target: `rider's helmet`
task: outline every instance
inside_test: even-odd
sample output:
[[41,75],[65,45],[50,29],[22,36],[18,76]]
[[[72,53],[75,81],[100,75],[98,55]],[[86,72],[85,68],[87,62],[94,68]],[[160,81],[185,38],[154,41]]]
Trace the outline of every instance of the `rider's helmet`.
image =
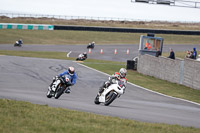
[[68,70],[69,75],[72,76],[73,76],[75,71],[74,67],[69,67]]
[[122,78],[125,78],[126,76],[127,70],[125,68],[121,68],[119,72],[120,74],[121,79]]
[[95,44],[94,40],[92,43]]
[[86,52],[82,53],[86,55],[88,53]]

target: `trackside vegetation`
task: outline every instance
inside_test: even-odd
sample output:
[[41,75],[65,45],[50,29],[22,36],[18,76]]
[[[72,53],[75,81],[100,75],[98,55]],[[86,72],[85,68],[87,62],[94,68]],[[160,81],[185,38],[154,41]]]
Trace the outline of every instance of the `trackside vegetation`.
[[[139,45],[140,35],[146,35],[146,33],[127,33],[109,32],[105,32],[85,31],[80,31],[60,30],[49,31],[41,30],[29,30],[5,29],[1,29],[0,32],[0,44],[14,44],[16,40],[22,39],[24,43],[24,44],[28,45],[29,44],[58,44],[56,45],[63,44],[87,44],[90,42],[95,41],[97,45],[98,44],[135,44]],[[189,44],[187,45],[194,44],[199,44],[200,36],[190,35],[172,35],[160,34],[156,34],[155,36],[164,38],[164,44]]]
[[117,117],[113,117],[107,116],[97,115],[90,113],[75,111],[66,109],[49,107],[48,105],[39,105],[21,101],[17,101],[5,99],[0,99],[0,132],[3,133],[46,133],[104,133],[199,133],[200,129],[191,127],[184,127],[177,125],[172,125],[151,123],[147,123],[130,120],[125,119],[121,119]]

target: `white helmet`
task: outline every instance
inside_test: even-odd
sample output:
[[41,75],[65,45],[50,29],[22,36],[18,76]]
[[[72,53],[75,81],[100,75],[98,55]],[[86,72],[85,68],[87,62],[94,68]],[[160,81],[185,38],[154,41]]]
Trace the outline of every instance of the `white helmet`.
[[69,67],[68,70],[69,75],[73,76],[75,71],[74,67]]
[[126,76],[127,70],[125,68],[121,68],[119,72],[120,74],[121,79],[122,78],[125,78]]

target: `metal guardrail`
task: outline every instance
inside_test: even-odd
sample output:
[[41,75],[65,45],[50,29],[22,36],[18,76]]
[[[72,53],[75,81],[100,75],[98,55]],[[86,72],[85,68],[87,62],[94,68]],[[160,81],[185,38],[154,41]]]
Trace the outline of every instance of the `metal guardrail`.
[[175,30],[163,30],[147,29],[142,29],[126,28],[122,28],[106,27],[98,27],[82,26],[66,26],[54,25],[54,30],[69,30],[86,31],[96,31],[113,32],[118,32],[135,33],[147,33],[164,34],[168,34],[185,35],[200,35],[200,31],[191,31]]
[[[136,33],[147,33],[164,34],[169,34],[186,35],[200,35],[200,31],[190,31],[172,30],[164,30],[146,29],[140,29],[126,28],[122,28],[104,27],[99,27],[81,26],[62,26],[54,25],[54,30],[71,30],[88,31],[96,31],[113,32],[119,32]],[[122,21],[136,21],[136,20],[130,20],[123,18],[125,19],[119,18],[104,18],[104,19],[100,17],[90,17],[72,16],[52,15],[31,14],[26,14],[8,13],[0,13],[0,16],[6,16],[11,18],[20,17],[25,17],[30,18],[28,17],[39,18],[50,18],[55,19],[53,18],[62,19],[69,19],[67,20],[74,19],[79,19],[96,20],[105,20]]]
[[[123,18],[107,17],[100,17],[84,16],[71,16],[59,15],[55,15],[39,14],[30,14],[14,13],[0,13],[0,16],[5,16],[11,18],[23,17],[26,18],[43,18],[56,19],[71,20],[95,20],[110,21],[148,21],[148,20],[132,19],[130,18]],[[150,21],[151,21],[150,19],[149,22]]]
[[[89,20],[106,21],[120,21],[131,22],[135,21],[137,22],[141,21],[145,22],[158,21],[162,22],[162,20],[149,20],[141,19],[125,18],[108,17],[101,17],[85,16],[72,16],[60,15],[56,15],[40,14],[34,14],[18,13],[10,13],[0,12],[0,16],[5,16],[11,18],[15,18],[19,17],[26,18],[45,18],[52,19],[69,20]],[[173,22],[190,23],[200,23],[198,22],[192,21],[186,20],[188,21],[171,21],[173,20],[169,21],[169,22]],[[148,0],[142,0],[145,1],[150,1]],[[131,0],[134,1],[136,0]]]

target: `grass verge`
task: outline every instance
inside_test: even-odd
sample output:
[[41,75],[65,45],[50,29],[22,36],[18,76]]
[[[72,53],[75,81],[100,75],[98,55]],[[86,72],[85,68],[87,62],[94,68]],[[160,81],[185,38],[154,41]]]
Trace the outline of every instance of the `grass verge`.
[[[52,31],[32,30],[27,30],[7,29],[1,29],[0,32],[0,44],[14,44],[16,40],[23,39],[25,45],[26,44],[87,44],[90,42],[95,41],[97,45],[98,44],[139,44],[140,39],[140,35],[146,35],[146,33],[128,33],[108,32],[104,32],[84,31],[78,31],[56,30]],[[166,44],[199,44],[200,36],[178,35],[172,35],[156,34],[157,37],[163,37],[165,41],[163,42]]]
[[109,133],[107,132],[114,133],[153,133],[157,132],[162,133],[199,133],[200,129],[198,128],[187,127],[183,127],[176,125],[159,124],[139,122],[131,120],[122,119],[115,117],[104,116],[88,113],[59,108],[55,108],[44,105],[31,104],[31,103],[19,101],[0,99],[0,129],[0,133],[36,133],[34,132],[41,133],[47,132],[50,133]]
[[139,28],[158,29],[167,29],[186,30],[200,30],[200,23],[187,23],[175,22],[157,21],[149,21],[151,22],[143,21],[115,21],[111,20],[109,21],[93,20],[79,19],[81,20],[76,19],[68,20],[51,18],[47,18],[43,17],[39,18],[27,17],[17,17],[9,18],[4,16],[0,16],[0,22],[3,23],[16,23],[35,24],[42,24],[61,25],[75,25],[90,26],[94,26],[113,27],[120,27]]

